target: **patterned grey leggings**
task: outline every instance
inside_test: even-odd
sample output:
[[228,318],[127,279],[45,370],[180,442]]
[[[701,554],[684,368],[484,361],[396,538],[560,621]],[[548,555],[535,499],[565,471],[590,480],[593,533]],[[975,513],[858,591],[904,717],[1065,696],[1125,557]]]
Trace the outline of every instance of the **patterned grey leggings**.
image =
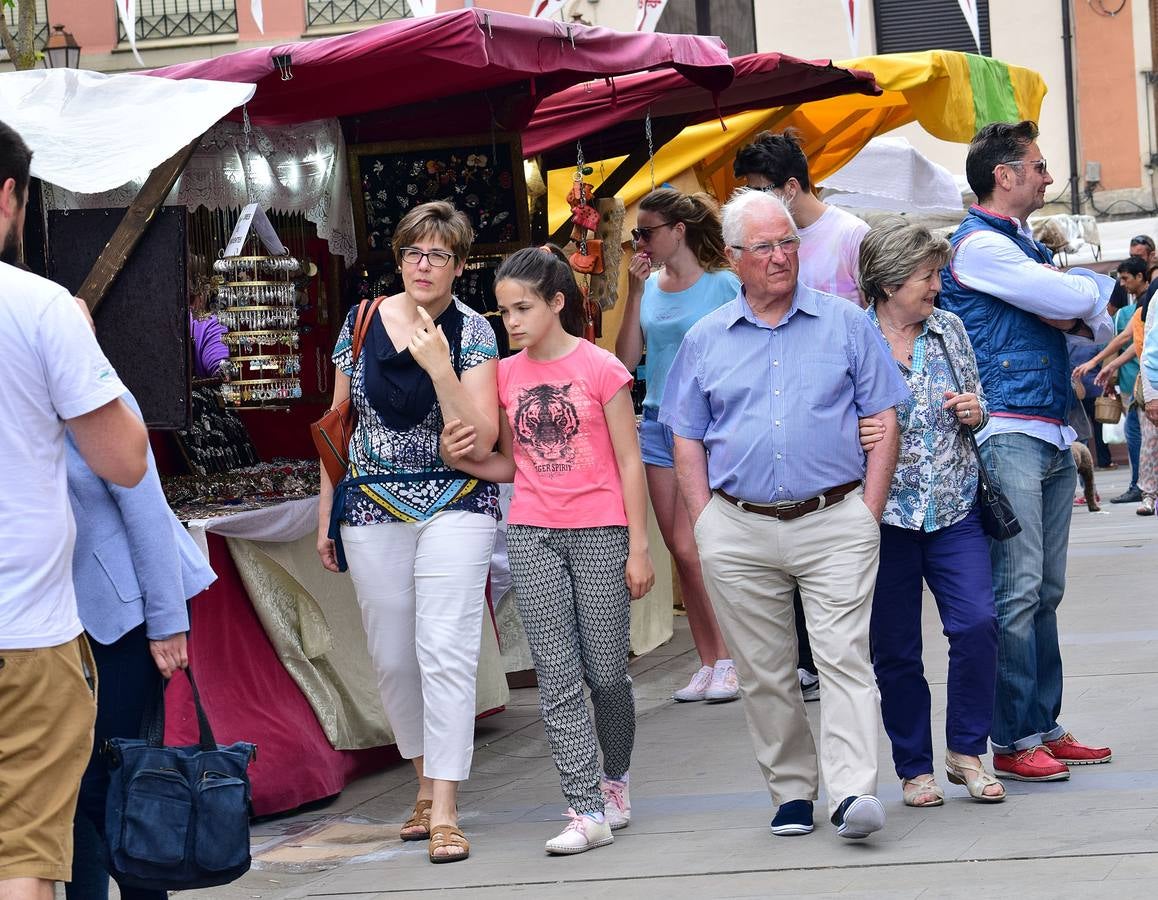
[[[599,786],[598,747],[602,749],[604,773],[611,778],[622,778],[629,768],[635,733],[634,697],[627,667],[629,650],[630,600],[624,577],[628,546],[627,529],[619,526],[576,529],[555,529],[511,524],[507,532],[508,555],[521,618],[529,643],[538,680],[541,712],[564,794],[576,813],[603,812],[604,804]],[[595,714],[594,730],[584,700],[584,683],[590,688]]]

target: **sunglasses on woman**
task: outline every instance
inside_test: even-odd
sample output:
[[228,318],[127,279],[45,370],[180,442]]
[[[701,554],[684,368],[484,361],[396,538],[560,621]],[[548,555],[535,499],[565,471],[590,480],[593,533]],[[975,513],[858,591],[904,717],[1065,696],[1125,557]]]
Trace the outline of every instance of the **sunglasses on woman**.
[[663,227],[669,227],[679,223],[675,222],[665,222],[654,226],[633,228],[630,232],[633,242],[646,241],[650,241],[654,231]]

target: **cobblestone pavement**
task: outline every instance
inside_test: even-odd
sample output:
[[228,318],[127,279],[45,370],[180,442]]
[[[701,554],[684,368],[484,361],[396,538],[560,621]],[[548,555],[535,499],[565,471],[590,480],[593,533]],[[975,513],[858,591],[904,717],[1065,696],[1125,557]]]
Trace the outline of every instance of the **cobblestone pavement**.
[[[216,900],[415,897],[432,893],[476,897],[814,897],[841,894],[860,897],[1114,897],[1154,897],[1158,871],[1158,521],[1135,516],[1134,506],[1104,504],[1104,513],[1074,512],[1067,593],[1060,614],[1066,676],[1064,723],[1086,742],[1113,745],[1112,764],[1075,769],[1069,782],[1036,785],[1009,782],[1007,802],[986,806],[969,801],[963,788],[946,785],[946,805],[925,811],[904,808],[882,732],[880,794],[889,816],[885,830],[863,844],[840,841],[818,811],[814,835],[776,839],[767,831],[772,809],[753,759],[740,703],[675,705],[669,697],[698,666],[683,619],[671,643],[633,662],[639,723],[632,777],[634,821],[610,846],[575,857],[547,858],[541,845],[561,828],[563,807],[532,690],[516,690],[506,711],[479,724],[473,777],[461,793],[461,820],[472,842],[472,859],[451,865],[430,866],[424,843],[401,843],[396,834],[414,799],[412,769],[403,765],[358,781],[327,807],[253,826],[254,869],[232,886],[181,895]],[[946,648],[930,599],[925,608],[926,668],[937,709],[944,701]],[[1100,493],[1107,501],[1126,487],[1126,469],[1098,473]],[[944,752],[941,721],[934,723],[937,759]],[[819,707],[808,704],[814,728]]]

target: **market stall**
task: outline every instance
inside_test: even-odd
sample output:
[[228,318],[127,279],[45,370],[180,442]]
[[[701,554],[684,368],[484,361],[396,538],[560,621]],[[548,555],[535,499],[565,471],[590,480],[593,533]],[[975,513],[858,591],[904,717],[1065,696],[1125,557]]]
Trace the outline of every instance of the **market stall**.
[[[792,128],[800,132],[814,182],[839,169],[874,137],[915,121],[936,138],[965,143],[987,122],[1037,119],[1047,87],[1038,72],[987,57],[938,49],[926,52],[872,56],[836,62],[837,72],[845,68],[874,77],[880,91],[844,91],[828,98],[778,99],[770,96],[724,116],[723,122],[701,118],[661,145],[657,140],[653,159],[645,166],[637,159],[631,171],[623,175],[615,191],[629,206],[650,190],[653,183],[675,180],[685,172],[722,201],[737,187],[731,168],[736,151],[760,131]],[[652,73],[627,84],[617,84],[618,104],[607,106],[607,118],[641,118],[630,98],[636,90],[645,98],[664,73]],[[565,221],[571,169],[561,162],[549,174],[549,216],[552,229]],[[527,131],[533,135],[581,99],[580,89],[569,89],[541,103]],[[625,157],[623,147],[607,156],[587,153],[603,171],[612,172]],[[737,84],[742,74],[741,61],[737,59]]]
[[[350,35],[241,52],[153,72],[158,78],[81,74],[28,73],[56,113],[51,130],[30,141],[36,154],[52,143],[82,171],[87,149],[124,143],[124,121],[106,101],[96,114],[78,89],[104,91],[119,78],[182,92],[205,81],[236,82],[230,105],[178,132],[171,115],[139,130],[140,142],[164,147],[84,183],[50,166],[33,173],[48,180],[49,222],[98,210],[111,222],[129,205],[113,236],[99,239],[97,262],[77,290],[94,307],[128,275],[133,248],[167,201],[190,208],[182,250],[191,275],[217,275],[218,315],[233,328],[232,379],[223,393],[210,382],[199,390],[219,393],[265,463],[240,469],[222,463],[244,458],[230,431],[209,421],[195,440],[154,441],[162,466],[190,468],[197,483],[170,481],[172,501],[201,540],[220,581],[192,603],[191,659],[221,740],[252,740],[261,747],[254,774],[254,811],[269,814],[334,794],[352,777],[385,763],[392,755],[349,581],[321,570],[313,548],[317,512],[309,468],[295,459],[313,456],[306,427],[329,403],[323,379],[336,330],[350,302],[388,287],[388,202],[403,209],[469,177],[485,182],[499,159],[509,159],[511,179],[498,209],[462,198],[480,235],[498,232],[495,241],[482,240],[486,253],[500,253],[528,242],[518,134],[541,99],[572,84],[652,67],[674,67],[712,92],[728,86],[733,70],[718,39],[660,35],[631,35],[471,9],[418,20],[401,20]],[[280,253],[243,238],[223,259],[249,259],[218,273],[211,262],[224,247],[242,205],[266,212],[275,234],[298,232],[285,242],[294,262],[279,270]],[[494,625],[486,621],[479,687],[480,714],[505,703],[506,686]],[[400,160],[439,161],[458,178],[420,180],[410,166],[402,194],[366,191],[372,178]],[[169,739],[183,741],[193,726],[183,689],[170,694]],[[463,289],[485,291],[485,260],[477,261]],[[24,81],[12,106],[24,106],[31,95]],[[48,246],[49,265],[64,254]]]

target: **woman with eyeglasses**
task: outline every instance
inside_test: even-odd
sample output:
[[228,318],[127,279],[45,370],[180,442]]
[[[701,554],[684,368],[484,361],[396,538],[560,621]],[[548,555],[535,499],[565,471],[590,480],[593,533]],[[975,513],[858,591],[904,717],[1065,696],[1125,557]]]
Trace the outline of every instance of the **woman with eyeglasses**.
[[676,566],[682,598],[701,666],[687,685],[674,693],[674,700],[722,702],[738,699],[738,678],[704,586],[691,523],[677,492],[672,453],[672,431],[657,420],[668,372],[686,332],[703,316],[735,298],[741,286],[730,268],[725,253],[718,208],[707,194],[688,195],[669,187],[648,193],[640,202],[636,227],[631,233],[636,252],[629,265],[629,288],[615,353],[630,372],[635,370],[647,346],[646,391],[640,441],[652,506],[663,538]]
[[470,844],[457,826],[457,785],[468,777],[472,758],[476,673],[482,634],[486,584],[496,528],[498,497],[496,485],[448,468],[440,459],[439,440],[445,419],[459,419],[476,429],[479,456],[488,455],[498,436],[497,345],[491,325],[453,296],[451,287],[467,261],[474,235],[467,218],[447,201],[417,205],[401,219],[391,241],[405,290],[381,301],[356,360],[351,352],[356,309],[351,309],[335,346],[334,407],[349,397],[358,415],[349,448],[349,474],[334,486],[322,466],[318,551],[325,569],[336,572],[348,566],[359,603],[383,706],[401,755],[413,762],[419,783],[416,806],[400,832],[403,841],[429,840],[429,861],[442,864],[467,858]]

